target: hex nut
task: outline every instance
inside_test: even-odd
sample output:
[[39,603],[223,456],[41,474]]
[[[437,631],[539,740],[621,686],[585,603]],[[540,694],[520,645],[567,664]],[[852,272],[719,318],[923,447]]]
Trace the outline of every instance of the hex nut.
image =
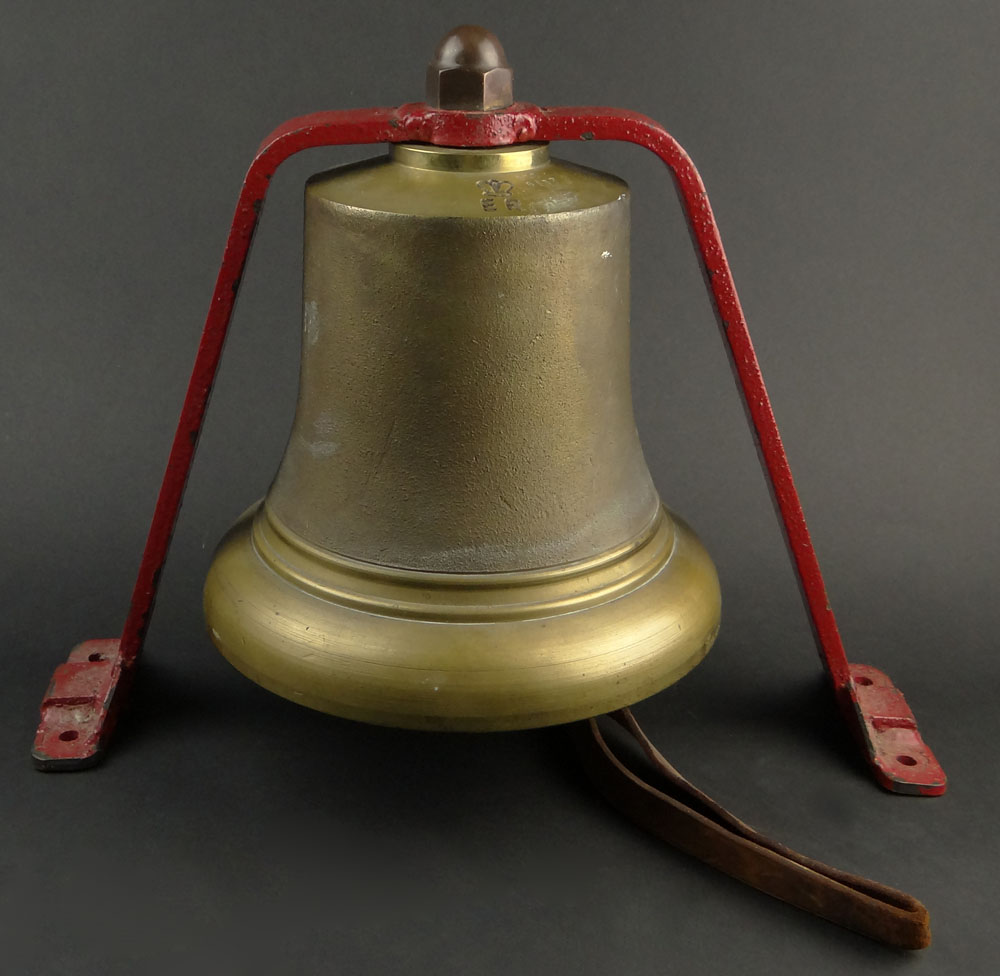
[[513,102],[512,78],[514,74],[507,62],[502,46],[496,36],[483,28],[471,25],[463,25],[449,32],[441,41],[427,70],[427,104],[439,109],[466,111],[495,111],[509,107]]

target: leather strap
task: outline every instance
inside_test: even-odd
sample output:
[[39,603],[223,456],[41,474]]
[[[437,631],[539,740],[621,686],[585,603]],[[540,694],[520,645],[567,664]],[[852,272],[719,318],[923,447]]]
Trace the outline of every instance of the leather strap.
[[578,749],[587,772],[601,793],[627,817],[673,846],[774,897],[887,945],[908,949],[921,949],[931,944],[928,911],[918,900],[896,889],[841,871],[798,853],[758,833],[688,782],[654,747],[628,708],[610,715],[636,741],[652,765],[662,788],[656,787],[626,766],[615,754],[602,733],[596,718],[575,725]]

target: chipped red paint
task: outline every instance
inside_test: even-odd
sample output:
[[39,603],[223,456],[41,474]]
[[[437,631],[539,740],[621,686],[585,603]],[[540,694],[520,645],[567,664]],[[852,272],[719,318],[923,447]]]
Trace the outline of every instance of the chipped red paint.
[[123,696],[122,662],[119,639],[89,640],[72,649],[67,661],[56,668],[41,707],[41,721],[36,733],[32,754],[37,767],[47,770],[84,768],[99,761],[113,728]]
[[861,738],[876,778],[881,785],[896,792],[932,796],[943,794],[947,788],[945,774],[920,736],[914,715],[902,695],[885,673],[869,665],[850,664],[852,678],[850,700],[856,725],[864,728]]
[[[271,178],[283,161],[306,148],[415,141],[455,147],[484,147],[532,141],[612,140],[636,143],[655,153],[672,172],[712,297],[723,335],[823,661],[846,720],[865,744],[875,776],[884,787],[901,792],[943,793],[945,774],[924,744],[902,696],[881,672],[848,663],[809,533],[706,190],[689,156],[665,129],[647,117],[619,109],[595,107],[540,108],[523,102],[495,114],[437,110],[417,103],[391,108],[322,112],[288,120],[263,141],[247,173],[240,196],[153,517],[120,644],[121,675],[127,675],[138,658],[154,604],[160,571],[167,553],[243,272]],[[879,727],[875,723],[901,713],[904,708],[909,724]],[[890,756],[898,744],[902,754],[917,760],[911,767]],[[855,684],[858,677],[881,676],[861,693]],[[52,709],[43,704],[42,736]],[[115,699],[116,674],[107,700]],[[58,755],[74,753],[72,741]]]

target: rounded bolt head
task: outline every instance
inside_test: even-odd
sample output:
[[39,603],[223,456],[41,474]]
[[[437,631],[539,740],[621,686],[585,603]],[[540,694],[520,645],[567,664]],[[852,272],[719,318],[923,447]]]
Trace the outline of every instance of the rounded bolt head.
[[427,104],[439,109],[469,111],[495,111],[509,107],[513,102],[512,78],[514,74],[507,62],[502,46],[496,36],[484,28],[472,25],[463,25],[451,31],[442,38],[427,69]]

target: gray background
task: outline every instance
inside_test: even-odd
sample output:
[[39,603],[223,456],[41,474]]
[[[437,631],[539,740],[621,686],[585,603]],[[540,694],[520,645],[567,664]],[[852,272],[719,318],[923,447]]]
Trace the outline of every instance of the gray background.
[[[997,880],[997,595],[998,366],[996,261],[1000,18],[993,4],[960,2],[644,3],[138,3],[8,5],[0,38],[2,295],[0,577],[2,635],[0,921],[5,971],[18,974],[175,973],[995,973]],[[497,29],[515,66],[518,96],[545,104],[621,104],[661,119],[694,157],[708,186],[850,656],[894,677],[952,780],[943,799],[888,796],[870,782],[824,690],[808,629],[676,201],[656,159],[633,146],[567,145],[562,155],[624,175],[634,188],[634,375],[637,422],[662,495],[697,528],[721,570],[725,622],[716,648],[696,673],[638,709],[659,745],[684,772],[746,819],[803,852],[911,891],[930,907],[936,945],[919,955],[892,952],[757,894],[648,839],[593,796],[554,732],[438,737],[365,727],[301,710],[247,683],[217,656],[201,629],[200,586],[214,543],[242,508],[266,489],[287,435],[296,388],[302,182],[309,173],[368,153],[318,150],[288,163],[274,181],[167,570],[135,699],[107,765],[79,775],[41,776],[26,759],[38,704],[51,671],[76,641],[118,633],[239,184],[256,144],[282,119],[308,111],[418,100],[424,65],[440,33],[467,20]]]

